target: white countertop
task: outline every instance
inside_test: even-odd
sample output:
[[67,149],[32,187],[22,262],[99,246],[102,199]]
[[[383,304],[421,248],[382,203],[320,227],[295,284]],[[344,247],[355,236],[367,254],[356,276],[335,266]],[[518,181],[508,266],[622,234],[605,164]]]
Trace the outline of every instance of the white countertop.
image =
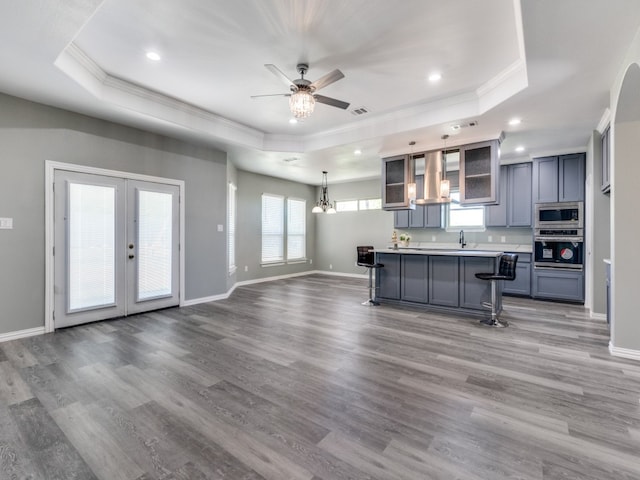
[[412,255],[430,255],[476,257],[487,257],[498,258],[504,251],[495,251],[460,249],[435,249],[403,247],[396,249],[389,247],[390,248],[376,249],[372,250],[377,253]]
[[[477,243],[479,244],[468,243],[463,250],[461,249],[458,243],[417,242],[410,242],[408,247],[403,247],[400,243],[397,247],[401,250],[405,249],[420,250],[424,249],[431,250],[453,250],[495,252],[531,253],[532,253],[532,244],[518,244],[496,243]],[[388,248],[392,248],[390,244]]]

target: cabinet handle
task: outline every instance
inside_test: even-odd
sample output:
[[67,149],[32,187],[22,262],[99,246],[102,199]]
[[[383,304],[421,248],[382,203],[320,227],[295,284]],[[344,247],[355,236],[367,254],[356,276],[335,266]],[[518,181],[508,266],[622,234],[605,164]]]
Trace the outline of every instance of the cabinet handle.
[[135,256],[133,254],[129,254],[128,258],[131,259],[133,259]]

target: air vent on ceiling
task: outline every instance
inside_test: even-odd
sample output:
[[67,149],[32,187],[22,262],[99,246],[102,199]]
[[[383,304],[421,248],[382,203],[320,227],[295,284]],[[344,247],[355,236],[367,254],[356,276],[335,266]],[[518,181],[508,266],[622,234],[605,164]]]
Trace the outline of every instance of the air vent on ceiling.
[[282,160],[285,161],[283,162],[290,163],[299,160],[299,158],[297,157],[289,157]]
[[473,127],[477,126],[478,122],[476,121],[472,121],[464,123],[456,124],[451,125],[451,129],[455,131],[455,130],[459,130],[462,128]]
[[370,113],[370,109],[366,108],[368,107],[361,106],[352,110],[351,111],[352,114],[357,116],[365,114]]

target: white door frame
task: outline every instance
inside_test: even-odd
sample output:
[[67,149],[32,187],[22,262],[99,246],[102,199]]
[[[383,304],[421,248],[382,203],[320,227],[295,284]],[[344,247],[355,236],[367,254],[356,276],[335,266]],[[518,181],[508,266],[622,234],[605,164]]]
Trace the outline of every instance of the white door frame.
[[185,299],[185,184],[183,180],[179,180],[132,173],[46,160],[45,165],[45,333],[54,332],[54,254],[53,250],[54,244],[54,174],[56,170],[63,170],[72,172],[85,173],[158,183],[179,186],[179,253],[180,257],[179,280],[180,289],[179,296],[179,305],[183,306]]

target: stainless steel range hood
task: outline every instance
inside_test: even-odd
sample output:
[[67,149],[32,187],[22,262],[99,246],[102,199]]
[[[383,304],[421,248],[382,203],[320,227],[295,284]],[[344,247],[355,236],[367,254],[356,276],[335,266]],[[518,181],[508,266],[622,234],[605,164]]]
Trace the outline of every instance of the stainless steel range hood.
[[422,156],[416,156],[414,160],[415,175],[424,175],[424,187],[422,192],[417,192],[417,197],[415,201],[417,205],[433,204],[450,203],[450,198],[448,195],[443,197],[441,189],[441,181],[445,178],[446,170],[446,166],[442,151],[425,152]]

